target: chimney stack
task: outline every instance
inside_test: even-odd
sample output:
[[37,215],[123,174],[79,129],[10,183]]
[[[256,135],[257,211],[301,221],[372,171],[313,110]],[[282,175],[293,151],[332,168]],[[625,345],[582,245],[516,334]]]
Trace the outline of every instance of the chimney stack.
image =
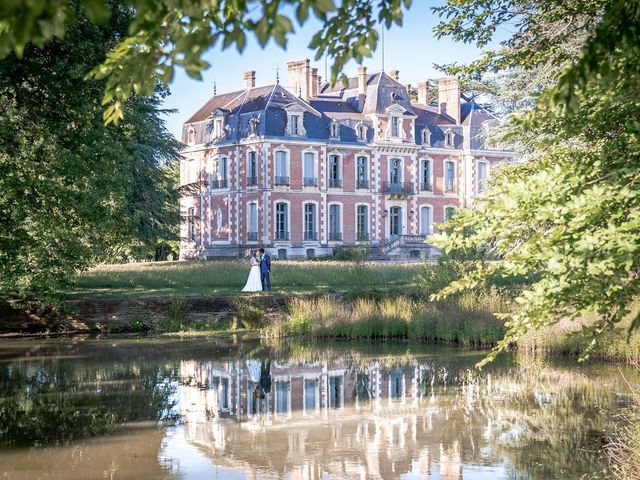
[[460,102],[460,87],[459,80],[454,77],[446,77],[438,79],[438,99],[439,109],[441,114],[446,114],[454,119],[457,125],[459,124],[461,119]]
[[316,68],[312,68],[310,69],[311,73],[309,80],[309,87],[310,97],[317,97],[318,95],[319,90],[318,85],[318,69]]
[[358,102],[359,110],[362,111],[363,109],[366,97],[367,67],[365,66],[360,66],[358,69]]
[[247,89],[256,87],[255,86],[255,76],[256,72],[252,70],[253,71],[248,71],[244,73],[244,77],[245,87]]
[[[309,59],[304,59],[287,63],[288,71],[288,90],[294,95],[298,96],[307,102],[313,94],[313,83],[316,78],[312,79],[313,74]],[[317,68],[316,71],[317,76]]]
[[418,98],[417,102],[424,105],[428,105],[428,81],[418,82],[417,92]]
[[399,70],[391,70],[390,73],[391,78],[395,80],[395,81],[399,81]]

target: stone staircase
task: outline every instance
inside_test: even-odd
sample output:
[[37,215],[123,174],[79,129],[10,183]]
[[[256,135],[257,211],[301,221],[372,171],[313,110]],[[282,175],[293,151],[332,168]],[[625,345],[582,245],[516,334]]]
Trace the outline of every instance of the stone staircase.
[[372,253],[371,260],[387,260],[391,261],[396,260],[401,261],[426,259],[431,259],[440,254],[439,249],[425,242],[427,237],[426,235],[400,235],[393,240],[385,244],[378,247]]

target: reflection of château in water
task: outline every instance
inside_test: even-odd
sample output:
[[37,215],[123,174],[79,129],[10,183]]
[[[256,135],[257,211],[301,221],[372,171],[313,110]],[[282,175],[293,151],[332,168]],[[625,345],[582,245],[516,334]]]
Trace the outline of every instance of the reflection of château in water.
[[301,364],[271,363],[272,389],[263,399],[253,394],[258,383],[246,361],[212,362],[183,361],[181,367],[180,407],[185,423],[185,435],[190,442],[202,450],[218,465],[245,470],[248,478],[264,475],[285,476],[293,480],[320,479],[327,475],[342,478],[398,478],[407,473],[417,474],[414,478],[424,478],[431,473],[442,479],[462,479],[462,468],[460,446],[457,440],[444,443],[438,439],[444,418],[437,405],[434,390],[428,388],[428,366],[416,364],[399,368],[386,368],[378,362],[356,369],[320,361]]

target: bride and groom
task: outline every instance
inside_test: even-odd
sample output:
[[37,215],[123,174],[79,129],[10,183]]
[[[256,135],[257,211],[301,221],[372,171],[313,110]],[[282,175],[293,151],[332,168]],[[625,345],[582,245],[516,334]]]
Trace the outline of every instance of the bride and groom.
[[258,250],[252,250],[249,262],[251,266],[250,272],[246,284],[242,290],[244,292],[254,292],[266,290],[271,290],[270,276],[271,262],[271,257],[265,253],[264,247]]

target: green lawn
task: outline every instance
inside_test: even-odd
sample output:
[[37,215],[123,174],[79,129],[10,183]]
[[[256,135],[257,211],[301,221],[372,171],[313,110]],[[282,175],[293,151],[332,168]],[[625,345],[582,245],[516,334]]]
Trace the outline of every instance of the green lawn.
[[[240,295],[249,273],[248,261],[233,260],[229,261],[202,261],[141,263],[98,266],[78,276],[75,286],[62,293],[69,299],[87,298],[140,298],[174,296]],[[283,294],[323,292],[394,293],[408,293],[416,288],[416,277],[421,268],[421,264],[357,264],[349,262],[317,261],[279,261],[273,260],[271,278],[274,293]]]

